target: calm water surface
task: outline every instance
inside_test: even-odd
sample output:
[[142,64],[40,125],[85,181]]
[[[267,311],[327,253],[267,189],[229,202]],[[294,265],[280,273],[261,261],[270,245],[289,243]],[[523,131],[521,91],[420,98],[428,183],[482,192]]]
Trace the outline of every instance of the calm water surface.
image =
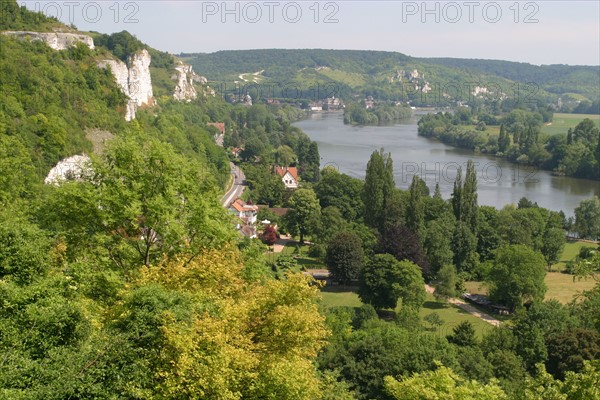
[[508,204],[515,203],[524,196],[544,207],[557,211],[562,210],[568,215],[573,215],[573,210],[581,200],[600,194],[600,182],[580,179],[553,176],[550,172],[517,165],[491,156],[476,154],[468,150],[451,147],[437,141],[418,136],[417,131],[418,114],[400,123],[389,126],[375,126],[359,127],[344,125],[342,113],[314,113],[307,119],[293,124],[303,130],[310,138],[318,143],[321,159],[321,166],[332,165],[342,172],[354,177],[363,179],[365,175],[366,165],[373,151],[383,147],[386,152],[391,152],[394,164],[394,173],[396,185],[404,189],[408,188],[415,173],[424,179],[431,190],[439,183],[444,198],[450,198],[457,167],[461,165],[465,173],[467,160],[472,159],[476,163],[479,203],[500,208]]

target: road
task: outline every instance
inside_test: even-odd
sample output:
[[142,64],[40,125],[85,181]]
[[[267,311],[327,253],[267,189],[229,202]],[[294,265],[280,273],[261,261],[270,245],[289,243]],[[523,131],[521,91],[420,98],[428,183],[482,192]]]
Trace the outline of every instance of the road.
[[232,176],[233,174],[233,184],[229,190],[225,193],[221,200],[223,207],[227,207],[237,198],[243,193],[245,187],[244,182],[246,178],[244,174],[241,169],[240,169],[232,163],[230,163],[231,171]]

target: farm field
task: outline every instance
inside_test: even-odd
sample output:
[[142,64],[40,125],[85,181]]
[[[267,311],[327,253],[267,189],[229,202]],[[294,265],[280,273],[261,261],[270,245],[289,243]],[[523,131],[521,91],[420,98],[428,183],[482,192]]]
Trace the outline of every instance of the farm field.
[[562,133],[566,134],[569,128],[573,128],[580,122],[587,118],[594,120],[596,124],[600,126],[600,115],[588,114],[575,114],[555,113],[552,121],[550,125],[542,125],[542,132],[551,135]]

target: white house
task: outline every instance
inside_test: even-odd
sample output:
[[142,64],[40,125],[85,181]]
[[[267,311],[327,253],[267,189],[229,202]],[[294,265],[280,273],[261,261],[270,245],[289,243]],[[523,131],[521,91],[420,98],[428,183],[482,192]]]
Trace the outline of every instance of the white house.
[[241,220],[243,224],[248,225],[254,225],[257,220],[258,207],[256,205],[250,204],[245,203],[243,200],[238,198],[231,205],[229,209]]
[[284,167],[276,166],[275,169],[276,174],[280,176],[286,188],[291,189],[296,189],[298,186],[298,173],[296,167]]

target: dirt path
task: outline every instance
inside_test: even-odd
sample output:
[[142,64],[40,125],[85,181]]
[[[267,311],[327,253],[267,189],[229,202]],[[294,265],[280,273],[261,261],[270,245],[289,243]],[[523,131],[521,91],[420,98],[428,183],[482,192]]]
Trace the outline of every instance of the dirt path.
[[[501,321],[496,319],[488,314],[481,311],[477,308],[470,304],[460,299],[454,298],[447,298],[447,302],[461,308],[470,314],[481,319],[490,324],[495,326],[499,326],[503,323]],[[436,291],[434,288],[428,285],[424,285],[427,292],[432,294]]]
[[291,241],[291,237],[288,235],[281,235],[277,242],[273,245],[273,251],[274,253],[278,253],[282,252],[286,244]]

